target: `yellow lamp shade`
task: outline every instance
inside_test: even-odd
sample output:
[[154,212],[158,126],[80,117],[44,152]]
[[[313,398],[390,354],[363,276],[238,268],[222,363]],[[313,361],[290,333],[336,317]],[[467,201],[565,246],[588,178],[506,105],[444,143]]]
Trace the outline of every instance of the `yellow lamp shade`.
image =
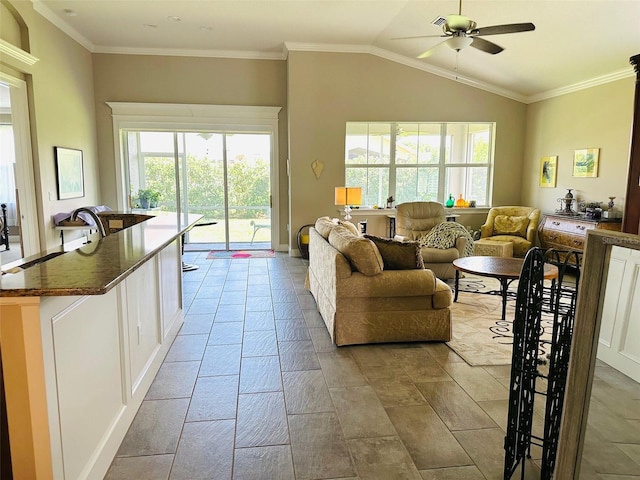
[[335,187],[335,205],[360,205],[362,202],[362,187]]

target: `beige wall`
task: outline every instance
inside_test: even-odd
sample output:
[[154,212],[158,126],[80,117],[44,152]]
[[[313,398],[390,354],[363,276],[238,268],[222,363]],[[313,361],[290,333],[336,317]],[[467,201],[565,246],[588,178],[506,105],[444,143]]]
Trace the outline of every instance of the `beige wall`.
[[[30,91],[30,107],[37,204],[40,218],[40,235],[43,249],[60,244],[59,236],[53,228],[52,215],[59,212],[67,212],[84,205],[99,204],[100,194],[98,182],[96,134],[92,66],[92,57],[89,52],[33,10],[32,2],[11,2],[23,20],[28,30],[28,42],[30,46],[30,53],[40,60],[32,68],[31,74],[25,75]],[[84,171],[85,197],[58,201],[55,172],[54,145],[83,150],[84,157]]]
[[[51,215],[84,205],[116,203],[112,122],[106,101],[283,106],[280,116],[280,244],[287,243],[286,223],[290,223],[291,246],[295,246],[295,234],[301,225],[313,222],[317,216],[337,214],[333,201],[333,188],[344,183],[344,130],[346,121],[496,121],[496,162],[493,204],[530,204],[546,210],[557,208],[556,199],[572,188],[588,200],[604,200],[615,194],[618,206],[623,202],[627,163],[633,91],[633,77],[527,106],[527,105],[368,54],[344,54],[291,51],[287,61],[91,54],[34,11],[30,2],[12,2],[28,28],[31,53],[41,59],[25,77],[30,85],[37,196],[45,246],[53,246],[60,240],[52,227]],[[84,150],[85,198],[57,201],[53,145]],[[600,177],[593,179],[575,179],[570,176],[574,148],[599,147],[601,151]],[[552,190],[538,188],[539,158],[546,155],[559,155],[558,187]],[[320,180],[315,178],[310,165],[316,158],[326,165]],[[287,179],[286,160],[289,155],[291,176]],[[8,33],[15,40],[15,28]]]
[[[629,155],[631,121],[633,112],[634,76],[624,79],[529,105],[527,110],[525,158],[523,168],[523,203],[541,208],[542,212],[551,212],[561,207],[557,199],[565,196],[568,188],[574,189],[573,193],[580,199],[593,202],[598,201],[608,203],[608,196],[616,196],[615,204],[620,211],[624,202]],[[577,178],[572,176],[574,149],[600,148],[599,174],[597,178]],[[540,188],[539,183],[540,157],[558,155],[558,171],[556,188]],[[629,66],[630,75],[633,69]]]
[[[494,189],[494,204],[518,204],[521,199],[521,170],[524,143],[526,106],[521,103],[368,54],[351,54],[290,52],[288,64],[288,89],[291,209],[290,216],[292,245],[295,245],[295,234],[300,226],[314,222],[318,216],[338,214],[333,203],[334,187],[344,185],[344,148],[345,122],[353,121],[496,121],[496,135]],[[325,164],[321,179],[316,179],[310,165],[316,159]]]
[[276,243],[286,243],[286,222],[288,207],[286,168],[287,142],[286,75],[286,62],[274,60],[252,60],[131,55],[95,54],[94,59],[95,97],[99,147],[101,184],[104,203],[116,205],[115,161],[111,112],[105,102],[173,103],[195,104],[263,106],[276,106],[283,107],[279,115],[279,158],[280,207],[281,229]]

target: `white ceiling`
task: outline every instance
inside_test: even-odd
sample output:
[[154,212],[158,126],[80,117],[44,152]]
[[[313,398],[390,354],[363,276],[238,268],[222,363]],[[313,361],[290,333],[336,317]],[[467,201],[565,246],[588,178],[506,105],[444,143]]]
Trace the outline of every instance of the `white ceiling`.
[[[438,38],[398,40],[392,38],[422,35],[438,35],[443,31],[430,23],[438,16],[458,12],[458,0],[179,0],[32,0],[37,10],[93,52],[161,54],[250,58],[285,58],[287,50],[367,52],[446,76],[456,75],[463,81],[523,101],[529,102],[606,81],[634,75],[628,58],[640,53],[640,0],[462,0],[462,13],[478,23],[479,27],[502,24],[532,22],[536,31],[484,37],[506,49],[495,56],[469,47],[459,52],[444,47],[427,59],[417,61],[416,56],[442,40]],[[170,20],[172,16],[179,17],[180,21]]]

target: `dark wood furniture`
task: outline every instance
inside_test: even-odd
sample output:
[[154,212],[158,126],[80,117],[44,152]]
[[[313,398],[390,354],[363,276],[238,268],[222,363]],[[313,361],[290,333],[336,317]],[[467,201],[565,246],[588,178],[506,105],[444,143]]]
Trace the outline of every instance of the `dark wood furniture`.
[[5,250],[10,250],[9,235],[9,231],[7,217],[7,205],[3,203],[0,206],[1,210],[0,223],[0,245],[5,245]]
[[[496,278],[500,283],[500,294],[502,298],[502,319],[505,320],[506,310],[506,304],[508,293],[508,286],[514,280],[519,278],[524,260],[523,258],[513,258],[482,256],[472,256],[459,258],[453,261],[453,265],[456,270],[455,275],[455,281],[454,302],[456,302],[458,297],[460,272],[463,272],[487,277]],[[558,276],[558,268],[550,264],[545,264],[544,271],[544,280],[555,280]]]
[[622,232],[638,234],[640,227],[640,119],[640,54],[630,57],[630,62],[636,73],[634,109],[632,124],[629,168],[628,172],[623,224]]
[[594,229],[617,231],[621,231],[621,219],[589,219],[578,216],[572,216],[553,214],[544,214],[538,228],[538,236],[541,248],[545,250],[551,248],[559,250],[569,250],[583,252],[588,231]]

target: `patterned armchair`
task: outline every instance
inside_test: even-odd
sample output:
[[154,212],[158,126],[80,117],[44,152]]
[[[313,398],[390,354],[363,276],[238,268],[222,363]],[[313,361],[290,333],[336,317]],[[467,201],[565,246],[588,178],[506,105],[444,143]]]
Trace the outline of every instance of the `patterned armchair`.
[[532,207],[513,206],[491,207],[485,222],[481,227],[481,238],[488,240],[512,242],[513,246],[513,256],[523,258],[529,249],[535,245],[535,238],[540,218],[540,210]]

